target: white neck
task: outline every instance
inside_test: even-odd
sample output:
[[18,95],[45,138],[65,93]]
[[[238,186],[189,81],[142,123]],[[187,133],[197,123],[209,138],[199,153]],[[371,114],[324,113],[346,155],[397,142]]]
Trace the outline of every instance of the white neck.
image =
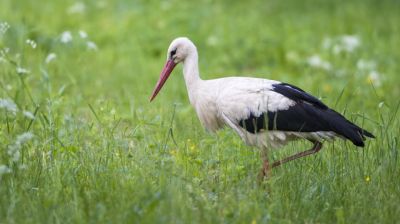
[[196,51],[192,51],[186,58],[183,63],[183,72],[186,85],[189,97],[191,104],[194,104],[195,100],[195,98],[196,90],[199,84],[202,81],[199,75],[198,60],[198,55]]

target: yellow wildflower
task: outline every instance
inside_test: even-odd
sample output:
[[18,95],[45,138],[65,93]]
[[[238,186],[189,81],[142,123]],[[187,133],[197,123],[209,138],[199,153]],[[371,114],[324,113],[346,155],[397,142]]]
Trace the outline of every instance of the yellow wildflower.
[[324,84],[323,86],[323,90],[324,92],[328,92],[328,93],[332,91],[332,89],[331,85],[327,84]]

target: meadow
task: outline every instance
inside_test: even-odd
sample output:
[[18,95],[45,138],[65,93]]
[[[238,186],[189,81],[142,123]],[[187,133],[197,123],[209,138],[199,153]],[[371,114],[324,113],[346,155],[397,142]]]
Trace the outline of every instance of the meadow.
[[[0,223],[316,223],[400,223],[400,217],[399,118],[400,92],[400,0],[309,0],[185,1],[171,0],[167,1],[123,0],[54,1],[2,0],[0,4]],[[357,148],[350,143],[339,140],[325,145],[318,154],[289,163],[274,170],[268,180],[258,183],[257,176],[261,163],[258,150],[245,145],[233,131],[227,128],[212,135],[204,130],[188,100],[180,65],[174,72],[154,102],[149,103],[149,98],[166,58],[167,46],[177,36],[188,36],[198,47],[201,78],[209,79],[235,75],[260,77],[278,80],[296,85],[313,94],[357,124],[374,133],[376,139],[369,140],[364,148]],[[276,160],[311,147],[309,143],[300,140],[270,154],[271,160]]]

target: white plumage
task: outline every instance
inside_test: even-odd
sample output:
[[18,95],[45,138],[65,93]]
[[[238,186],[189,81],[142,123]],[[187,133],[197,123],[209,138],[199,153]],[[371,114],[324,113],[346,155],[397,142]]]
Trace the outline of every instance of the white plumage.
[[291,140],[298,138],[307,138],[319,141],[326,139],[330,140],[337,136],[334,132],[319,131],[311,133],[293,132],[273,130],[264,130],[254,134],[249,132],[237,123],[253,114],[256,118],[267,111],[273,112],[285,110],[294,105],[294,101],[276,92],[272,91],[272,84],[280,84],[278,81],[255,78],[238,77],[220,78],[219,79],[200,81],[188,91],[197,91],[192,93],[191,102],[196,111],[200,121],[206,129],[213,132],[221,128],[226,125],[235,130],[239,135],[248,145],[255,146],[259,148],[278,148],[283,146]]
[[193,106],[203,126],[212,133],[226,125],[235,130],[242,139],[249,145],[262,149],[264,162],[262,173],[264,176],[268,171],[270,166],[266,154],[267,149],[280,147],[292,140],[300,138],[308,139],[314,143],[314,148],[273,164],[275,166],[294,159],[317,152],[321,148],[323,140],[332,140],[336,137],[348,139],[358,146],[364,146],[364,136],[373,137],[373,135],[355,125],[336,112],[330,109],[319,100],[295,86],[277,81],[257,78],[237,77],[230,77],[211,80],[202,80],[199,75],[197,50],[194,44],[187,38],[177,38],[171,44],[168,50],[167,62],[161,74],[150,100],[153,100],[160,90],[177,63],[183,62],[183,72],[190,102]]

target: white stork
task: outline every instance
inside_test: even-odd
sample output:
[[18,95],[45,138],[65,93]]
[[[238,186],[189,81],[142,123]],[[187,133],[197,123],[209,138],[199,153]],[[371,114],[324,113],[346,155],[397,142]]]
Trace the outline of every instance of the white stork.
[[[167,60],[151,96],[150,101],[155,98],[177,64],[183,62],[183,73],[190,101],[196,112],[203,126],[209,131],[213,132],[226,125],[233,129],[242,139],[246,144],[260,148],[263,161],[263,166],[260,173],[260,177],[268,175],[271,167],[275,167],[292,160],[318,152],[321,148],[323,140],[332,140],[336,137],[350,140],[354,145],[364,147],[365,137],[375,138],[371,133],[357,126],[335,111],[329,108],[321,101],[297,87],[289,84],[277,81],[257,78],[241,77],[231,77],[209,80],[202,80],[199,75],[198,60],[198,55],[196,47],[188,38],[181,37],[173,40],[168,49]],[[299,138],[306,139],[314,144],[312,148],[303,152],[293,155],[270,165],[267,156],[267,149],[280,147],[291,141]]]

